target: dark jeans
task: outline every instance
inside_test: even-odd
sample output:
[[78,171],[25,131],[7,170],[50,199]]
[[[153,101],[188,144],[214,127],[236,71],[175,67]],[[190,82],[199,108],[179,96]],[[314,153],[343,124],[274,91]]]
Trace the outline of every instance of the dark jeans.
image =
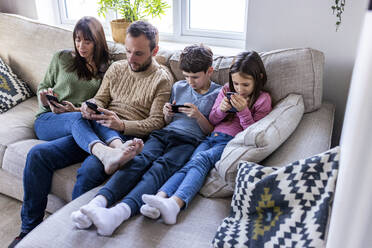
[[178,134],[176,132],[164,130],[153,131],[145,145],[143,151],[132,160],[122,169],[114,173],[114,174],[99,192],[98,194],[104,196],[108,202],[109,207],[124,197],[123,202],[130,206],[132,216],[138,213],[140,208],[143,204],[142,198],[142,194],[152,194],[156,193],[166,180],[175,172],[185,164],[192,154],[199,141],[191,137]]
[[[39,116],[35,122],[34,126],[37,137],[48,142],[34,146],[29,152],[27,156],[23,179],[24,193],[24,200],[21,213],[22,223],[22,231],[29,232],[39,224],[43,219],[45,210],[47,203],[47,197],[51,189],[51,183],[54,171],[61,169],[76,163],[84,161],[82,167],[87,168],[94,167],[92,165],[105,175],[102,163],[93,155],[88,156],[89,146],[89,142],[95,139],[102,140],[106,142],[111,138],[119,136],[123,141],[131,139],[132,137],[122,135],[114,130],[104,127],[94,121],[84,120],[79,112],[56,114],[49,112]],[[96,184],[83,188],[74,186],[73,198],[75,198],[83,193],[104,182],[107,177],[107,175]],[[81,146],[85,147],[84,151],[75,141],[79,140]],[[79,169],[80,175],[86,171]],[[95,135],[96,131],[100,137]]]
[[84,160],[88,154],[79,147],[71,135],[34,146],[28,153],[23,177],[24,197],[21,213],[22,223],[21,227],[23,232],[28,232],[35,228],[38,224],[42,222],[47,203],[47,197],[51,188],[52,177],[55,170],[61,169]]

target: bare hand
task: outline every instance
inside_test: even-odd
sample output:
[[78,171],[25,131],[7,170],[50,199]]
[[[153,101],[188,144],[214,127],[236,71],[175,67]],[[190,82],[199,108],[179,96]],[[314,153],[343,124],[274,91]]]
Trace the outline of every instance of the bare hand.
[[48,100],[46,97],[47,93],[48,95],[48,90],[46,89],[42,90],[39,93],[39,98],[42,105],[42,106],[46,106],[49,105]]
[[115,112],[99,107],[98,106],[98,111],[102,112],[102,114],[93,114],[90,116],[92,120],[96,120],[97,122],[98,123],[106,127],[119,131],[124,131],[125,129],[124,123],[122,122]]
[[[83,118],[87,119],[92,120],[92,115],[95,114],[95,111],[89,108],[85,102],[83,102],[81,107],[80,110]],[[93,100],[89,100],[89,101],[94,102]]]
[[179,110],[179,112],[186,114],[188,117],[196,119],[200,118],[202,115],[203,114],[199,111],[198,107],[193,104],[189,103],[186,103],[183,105],[188,106],[189,106],[189,108],[185,107],[181,107],[177,110]]
[[232,106],[235,107],[238,112],[239,112],[245,109],[247,106],[249,98],[248,99],[248,100],[242,96],[238,94],[235,94],[231,96],[231,100],[230,101]]
[[225,96],[221,102],[219,107],[222,112],[226,112],[232,108],[232,106],[229,101],[229,99]]
[[[163,113],[165,117],[165,119],[171,119],[175,114],[176,113],[172,112],[172,104],[168,103],[165,103],[163,107]],[[177,102],[173,101],[173,105],[174,104]]]
[[[62,102],[63,104],[58,103],[54,101],[48,101],[49,106],[52,112],[58,114],[68,112],[75,112],[80,110],[72,104],[72,103],[68,101],[64,101]],[[52,105],[54,104],[55,106]]]

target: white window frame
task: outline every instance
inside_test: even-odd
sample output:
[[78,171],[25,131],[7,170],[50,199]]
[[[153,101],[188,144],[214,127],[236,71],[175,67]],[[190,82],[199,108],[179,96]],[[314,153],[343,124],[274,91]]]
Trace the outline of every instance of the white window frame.
[[236,32],[228,32],[208,30],[192,29],[190,27],[189,12],[190,0],[173,0],[173,34],[165,33],[161,33],[161,40],[174,42],[193,43],[198,42],[202,42],[209,45],[230,47],[239,48],[245,48],[246,33],[247,27],[248,5],[248,0],[247,0],[246,4],[244,26],[244,32],[239,34]]
[[[248,4],[248,0],[246,0],[244,31],[243,33],[208,30],[192,29],[190,27],[189,12],[190,0],[173,0],[173,34],[169,33],[161,33],[161,41],[181,43],[192,43],[201,42],[208,45],[238,48],[244,49],[246,45],[247,29]],[[72,29],[76,21],[67,18],[65,0],[57,0],[61,23],[62,25],[67,26]],[[111,35],[110,26],[109,22],[112,20],[117,18],[117,13],[111,13],[106,16],[106,22],[102,24],[107,35]]]
[[[73,29],[75,25],[77,20],[73,19],[69,19],[67,16],[67,9],[65,4],[65,0],[57,0],[57,2],[60,18],[61,25],[67,28],[72,30]],[[102,25],[104,29],[105,34],[111,36],[110,23],[110,21],[117,18],[117,17],[116,13],[111,12],[106,15],[105,21]]]

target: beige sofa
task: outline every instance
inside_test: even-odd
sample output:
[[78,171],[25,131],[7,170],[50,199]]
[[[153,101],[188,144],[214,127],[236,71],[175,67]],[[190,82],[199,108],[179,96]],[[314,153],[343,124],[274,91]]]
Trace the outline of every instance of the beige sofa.
[[[229,144],[219,166],[210,174],[202,192],[206,196],[231,196],[233,188],[232,179],[234,175],[227,166],[238,163],[240,158],[250,159],[246,154],[233,155],[235,150],[249,148],[256,162],[260,161],[279,145],[278,149],[264,160],[260,164],[277,166],[327,150],[330,146],[333,124],[334,108],[332,104],[322,102],[322,83],[324,58],[321,52],[308,48],[299,48],[261,53],[268,72],[268,88],[272,93],[274,103],[278,105],[290,94],[295,94],[295,104],[301,104],[304,115],[296,122],[288,120],[285,124],[293,129],[280,129],[277,125],[278,120],[262,122],[259,126],[262,130],[252,138],[252,134],[247,133],[238,137],[237,141]],[[71,202],[71,194],[79,164],[57,171],[54,175],[47,210],[54,214],[49,217],[23,240],[18,247],[190,247],[208,247],[222,219],[228,215],[231,197],[219,198],[208,198],[198,195],[187,210],[182,212],[176,225],[170,226],[138,216],[120,226],[111,238],[97,236],[94,228],[87,230],[75,230],[69,218],[70,213],[89,201],[94,195],[97,189],[91,191]],[[44,74],[53,54],[58,50],[72,48],[72,35],[70,31],[36,22],[19,16],[0,13],[0,56],[13,70],[21,78],[35,91]],[[34,115],[37,109],[37,98],[32,97],[0,115],[0,193],[22,200],[23,196],[22,177],[27,153],[31,147],[43,141],[36,140],[33,130]],[[213,80],[221,84],[227,82],[228,69],[233,57],[215,56]],[[170,51],[162,47],[156,60],[170,67],[177,80],[181,79],[182,75],[177,67],[179,51]],[[125,58],[123,46],[110,42],[111,57],[116,60]],[[267,134],[271,129],[274,135],[262,140],[263,129]],[[289,109],[284,107],[276,112],[276,118],[280,118],[282,111]],[[250,130],[253,134],[257,128]],[[271,142],[270,137],[276,137]]]

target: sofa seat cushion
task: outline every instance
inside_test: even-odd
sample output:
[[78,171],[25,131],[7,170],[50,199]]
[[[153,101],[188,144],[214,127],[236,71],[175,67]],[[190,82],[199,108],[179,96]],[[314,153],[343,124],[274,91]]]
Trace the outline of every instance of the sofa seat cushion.
[[[41,140],[33,139],[29,139],[14,143],[8,146],[6,150],[4,155],[3,164],[2,168],[6,171],[18,178],[22,179],[27,155],[30,149],[34,146],[41,143],[46,142]],[[71,201],[72,190],[76,180],[77,169],[80,167],[80,164],[75,164],[62,169],[56,171],[53,175],[52,186],[51,193],[58,196],[66,202]]]
[[95,227],[85,230],[79,230],[74,227],[70,217],[71,212],[75,211],[92,199],[98,190],[97,188],[90,191],[71,202],[57,212],[50,216],[29,234],[18,244],[17,248],[28,247],[26,248],[47,247],[70,248],[75,247],[84,248],[99,247],[103,248],[128,247],[185,247],[192,248],[209,247],[217,229],[221,222],[229,213],[231,198],[219,199],[209,199],[198,196],[194,199],[186,210],[181,211],[175,225],[167,225],[158,220],[157,221],[149,219],[141,215],[138,215],[123,223],[114,233],[112,237],[98,236]]
[[218,230],[213,243],[215,247],[295,247],[325,247],[326,228],[334,193],[338,171],[339,161],[339,146],[321,154],[305,159],[293,162],[280,168],[264,166],[246,162],[240,164],[233,198],[231,204],[231,212],[229,217],[225,218]]
[[37,138],[34,133],[33,128],[35,117],[36,112],[38,108],[37,97],[33,97],[17,105],[8,111],[0,115],[0,122],[2,126],[7,128],[0,128],[0,144],[6,146],[15,142],[27,139]]
[[0,168],[2,165],[3,157],[7,146],[15,142],[27,139],[31,139],[36,138],[33,129],[33,124],[35,119],[35,115],[38,108],[37,97],[33,97],[21,103],[4,113],[0,114],[0,122],[3,128],[0,129]]

